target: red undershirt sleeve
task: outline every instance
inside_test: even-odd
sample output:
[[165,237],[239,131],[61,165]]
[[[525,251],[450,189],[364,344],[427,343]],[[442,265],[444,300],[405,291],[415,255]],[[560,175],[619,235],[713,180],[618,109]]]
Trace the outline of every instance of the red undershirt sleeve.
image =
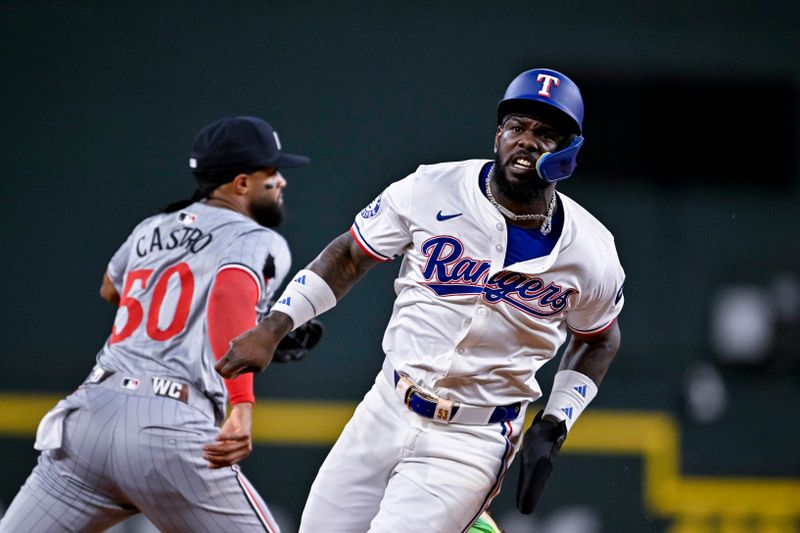
[[[210,346],[217,361],[227,352],[230,340],[256,326],[256,306],[259,295],[259,286],[253,274],[240,268],[226,268],[218,272],[209,297],[207,317]],[[225,379],[225,384],[228,390],[230,404],[247,402],[255,403],[253,388],[253,373],[246,373],[234,379]]]

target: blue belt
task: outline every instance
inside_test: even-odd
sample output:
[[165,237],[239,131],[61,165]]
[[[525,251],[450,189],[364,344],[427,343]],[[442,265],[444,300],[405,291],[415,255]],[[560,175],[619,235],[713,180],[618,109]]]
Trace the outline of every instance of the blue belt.
[[[437,411],[437,407],[439,399],[421,390],[415,386],[411,386],[405,393],[404,403],[410,410],[421,416],[431,419],[435,419]],[[510,421],[516,419],[520,412],[521,405],[520,401],[509,405],[495,407],[490,415],[487,423],[492,423]],[[454,402],[447,420],[441,420],[445,422],[452,420],[461,407],[460,403]],[[394,370],[394,385],[397,386],[401,376]]]

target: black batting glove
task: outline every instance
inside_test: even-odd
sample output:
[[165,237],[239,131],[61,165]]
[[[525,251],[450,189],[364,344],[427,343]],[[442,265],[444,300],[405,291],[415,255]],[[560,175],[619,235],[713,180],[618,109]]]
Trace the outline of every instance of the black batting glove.
[[542,419],[543,410],[539,410],[531,425],[524,435],[521,456],[521,466],[517,490],[517,499],[516,504],[519,511],[524,514],[529,514],[533,512],[542,495],[553,470],[555,460],[567,435],[566,423],[562,421],[557,423]]
[[319,342],[324,332],[324,328],[321,322],[316,319],[312,319],[299,327],[289,332],[279,343],[273,355],[273,361],[284,363],[303,359]]

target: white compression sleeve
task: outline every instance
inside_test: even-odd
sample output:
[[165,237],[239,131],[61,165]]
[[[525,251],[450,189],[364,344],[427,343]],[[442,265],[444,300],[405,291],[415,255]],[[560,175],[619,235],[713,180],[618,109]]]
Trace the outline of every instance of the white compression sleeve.
[[295,275],[271,310],[281,312],[291,316],[293,323],[293,330],[311,319],[334,307],[337,302],[336,298],[328,284],[317,274],[310,270],[305,269],[300,271]]
[[552,390],[542,415],[550,415],[560,420],[564,420],[568,431],[588,404],[594,399],[598,390],[596,385],[587,375],[571,370],[563,370],[556,373]]

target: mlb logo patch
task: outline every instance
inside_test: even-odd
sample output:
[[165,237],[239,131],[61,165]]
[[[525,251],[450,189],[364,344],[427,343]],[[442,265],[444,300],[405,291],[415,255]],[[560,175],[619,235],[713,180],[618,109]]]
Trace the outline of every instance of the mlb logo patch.
[[130,390],[137,390],[140,385],[140,380],[133,378],[124,378],[121,382],[121,387]]
[[185,225],[190,225],[194,223],[197,219],[197,215],[185,211],[181,211],[178,215],[178,221]]

